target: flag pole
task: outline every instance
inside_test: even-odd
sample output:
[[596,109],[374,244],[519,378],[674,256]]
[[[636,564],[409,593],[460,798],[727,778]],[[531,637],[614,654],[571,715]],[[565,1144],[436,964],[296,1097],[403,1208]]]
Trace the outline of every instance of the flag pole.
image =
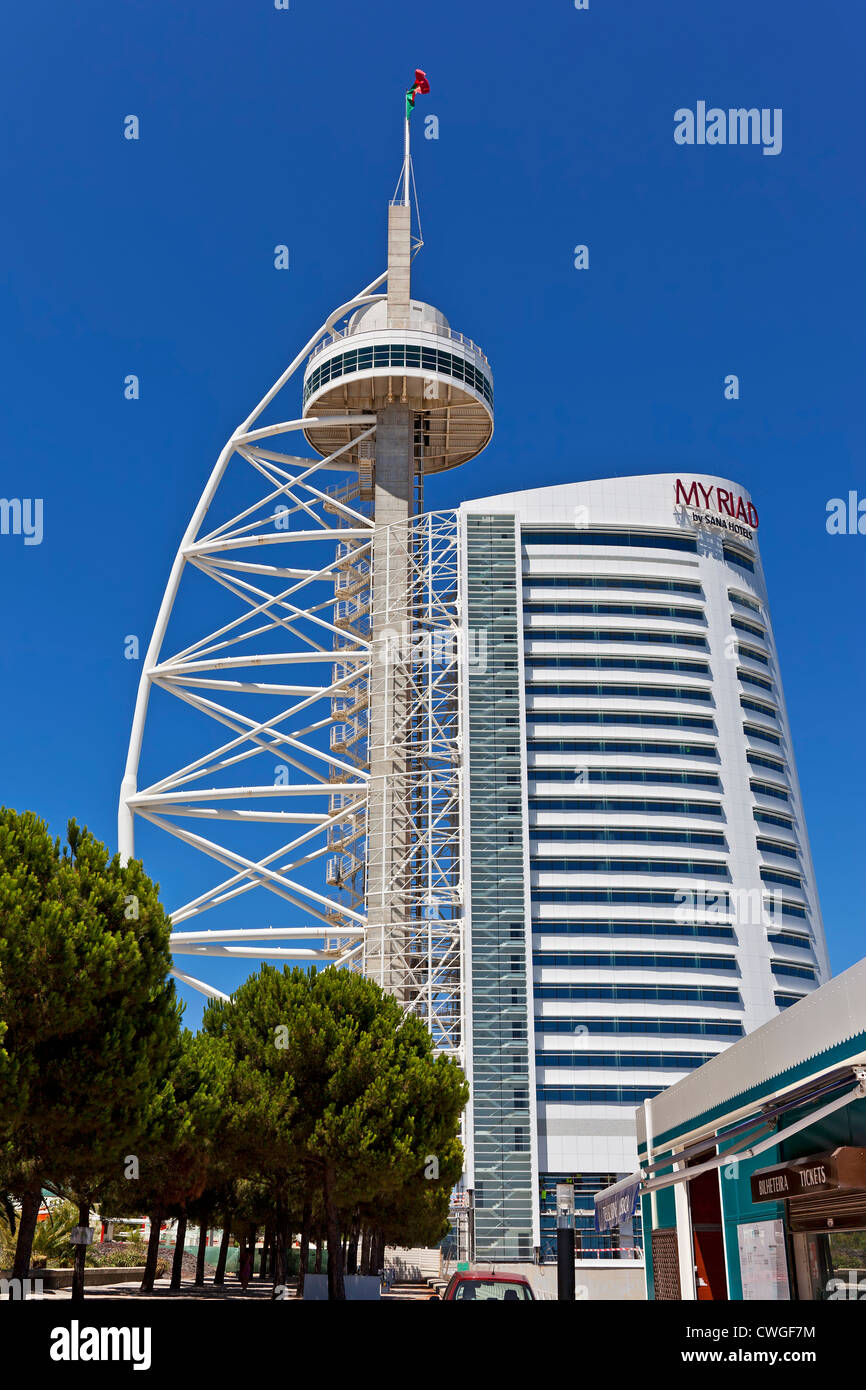
[[404,114],[404,170],[403,193],[403,205],[409,206],[410,168],[410,126],[408,114]]

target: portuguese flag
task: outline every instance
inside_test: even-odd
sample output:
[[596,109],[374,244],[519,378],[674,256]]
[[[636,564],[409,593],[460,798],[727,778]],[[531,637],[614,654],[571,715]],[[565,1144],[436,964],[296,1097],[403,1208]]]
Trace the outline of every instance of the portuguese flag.
[[416,95],[429,93],[430,87],[425,73],[421,70],[416,69],[414,83],[407,89],[406,96],[406,118],[408,119],[411,115],[415,105]]

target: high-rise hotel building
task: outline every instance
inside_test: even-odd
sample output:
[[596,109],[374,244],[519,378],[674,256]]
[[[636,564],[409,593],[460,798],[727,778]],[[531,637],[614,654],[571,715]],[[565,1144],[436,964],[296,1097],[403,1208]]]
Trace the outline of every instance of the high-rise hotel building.
[[461,507],[466,765],[465,810],[467,1064],[472,1082],[467,1179],[474,1192],[475,1257],[515,1259],[553,1250],[556,1181],[575,1181],[579,1256],[616,1258],[615,1238],[593,1232],[592,1194],[637,1166],[633,1109],[829,978],[825,941],[759,551],[757,510],[740,483],[702,475],[655,474],[545,487],[467,502]]

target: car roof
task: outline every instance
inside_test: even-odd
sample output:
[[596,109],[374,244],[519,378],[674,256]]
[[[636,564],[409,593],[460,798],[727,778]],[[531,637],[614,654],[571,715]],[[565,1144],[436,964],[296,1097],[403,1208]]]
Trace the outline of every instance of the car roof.
[[489,1271],[479,1271],[458,1271],[452,1276],[452,1280],[488,1281],[529,1284],[529,1280],[524,1276],[516,1274],[512,1274]]

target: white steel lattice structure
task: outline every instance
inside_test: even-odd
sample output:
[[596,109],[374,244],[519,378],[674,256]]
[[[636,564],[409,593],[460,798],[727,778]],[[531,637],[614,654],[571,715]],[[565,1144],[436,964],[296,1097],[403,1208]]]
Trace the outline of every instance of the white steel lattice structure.
[[[389,269],[327,319],[223,448],[178,549],[144,662],[120,799],[119,848],[124,860],[134,856],[134,818],[144,819],[224,871],[172,914],[174,955],[333,963],[363,971],[426,1019],[438,1048],[462,1055],[461,707],[458,513],[420,513],[424,473],[452,467],[479,452],[492,434],[492,383],[485,357],[434,309],[410,298],[411,214],[407,199],[389,209]],[[187,717],[162,744],[182,750],[181,765],[138,787],[153,690]],[[248,893],[265,888],[293,910],[290,925],[259,927],[248,920]],[[303,417],[262,423],[304,362]],[[277,450],[281,437],[301,431],[323,458],[304,458]],[[174,969],[177,977],[210,997],[226,997],[207,981]],[[203,913],[235,914],[229,926],[198,927]],[[187,630],[168,646],[169,623]]]

